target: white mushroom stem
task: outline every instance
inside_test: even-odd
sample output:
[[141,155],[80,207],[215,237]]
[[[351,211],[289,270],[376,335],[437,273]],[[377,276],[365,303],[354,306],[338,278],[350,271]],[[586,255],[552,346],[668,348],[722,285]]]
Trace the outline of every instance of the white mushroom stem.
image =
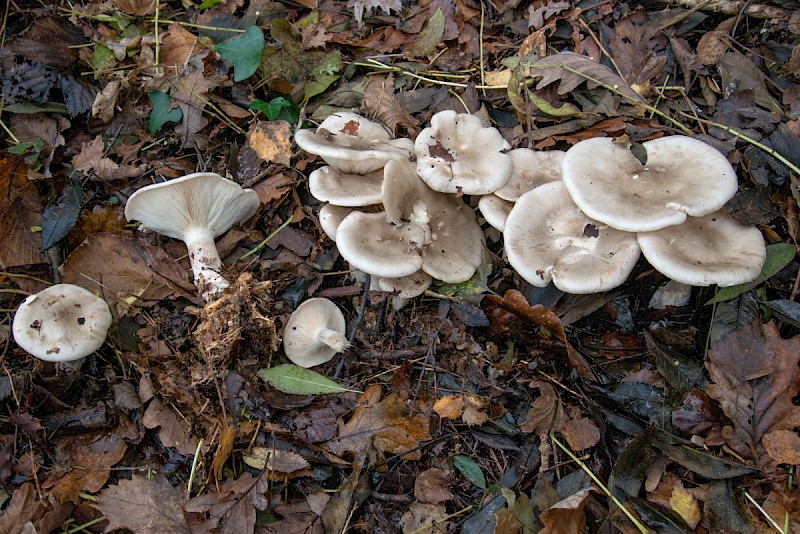
[[213,233],[209,228],[195,227],[187,230],[183,240],[187,247],[195,284],[201,291],[202,299],[210,301],[231,284],[220,273],[222,262],[216,247]]
[[336,351],[338,353],[342,352],[349,347],[350,344],[342,333],[332,329],[324,328],[320,328],[317,335],[317,338],[320,342]]

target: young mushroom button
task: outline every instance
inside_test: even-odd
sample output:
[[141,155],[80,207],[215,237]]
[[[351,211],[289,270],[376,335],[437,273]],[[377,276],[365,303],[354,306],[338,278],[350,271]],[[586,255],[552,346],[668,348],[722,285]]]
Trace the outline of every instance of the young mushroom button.
[[12,326],[13,337],[19,346],[32,355],[45,361],[62,363],[74,368],[79,368],[84,359],[102,346],[112,322],[112,315],[105,301],[83,288],[72,284],[57,284],[27,297],[16,311]]
[[230,284],[220,273],[222,262],[213,240],[235,224],[246,220],[254,215],[260,204],[258,194],[251,189],[244,189],[239,185],[215,173],[194,173],[177,179],[144,187],[135,192],[128,200],[125,210],[126,219],[141,221],[141,230],[151,230],[169,237],[182,240],[187,246],[195,283],[206,301],[212,300]]
[[322,298],[312,298],[302,303],[291,315],[284,330],[283,341],[285,354],[296,365],[307,368],[322,364],[330,360],[337,353],[343,352],[349,345],[345,335],[346,326],[344,316],[340,310],[332,301]]

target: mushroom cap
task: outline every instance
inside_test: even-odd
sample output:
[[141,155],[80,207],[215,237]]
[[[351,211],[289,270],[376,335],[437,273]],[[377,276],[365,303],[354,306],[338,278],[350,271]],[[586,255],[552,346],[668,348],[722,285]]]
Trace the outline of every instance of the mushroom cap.
[[287,357],[296,365],[307,368],[327,362],[337,353],[347,348],[348,344],[345,337],[346,323],[341,310],[330,300],[323,298],[312,298],[302,302],[291,315],[284,329],[283,338],[284,351]]
[[635,235],[612,228],[587,216],[572,201],[563,183],[559,181],[545,184],[521,196],[508,215],[504,233],[505,249],[509,263],[527,281],[536,287],[544,287],[552,280],[557,288],[567,293],[584,294],[609,290],[623,283],[634,268],[640,254]]
[[478,208],[488,224],[494,228],[502,232],[504,231],[506,220],[511,210],[514,206],[514,202],[501,198],[495,194],[489,194],[481,197],[478,203]]
[[564,151],[557,150],[543,151],[537,151],[527,148],[519,148],[507,152],[512,161],[512,171],[508,182],[493,193],[500,198],[509,201],[515,201],[523,194],[545,183],[561,180],[561,166],[565,155]]
[[325,233],[332,241],[336,242],[336,233],[341,222],[344,218],[355,210],[352,208],[339,206],[335,206],[331,204],[326,204],[320,208],[318,215],[320,225]]
[[578,142],[566,152],[562,166],[563,180],[576,204],[590,217],[618,229],[635,232],[650,231],[682,223],[688,215],[701,216],[717,211],[736,193],[738,186],[737,178],[734,170],[723,154],[704,142],[685,136],[675,135],[641,143],[648,155],[644,166],[633,154],[627,145],[608,138],[594,138]]
[[187,175],[173,180],[144,187],[138,190],[128,199],[125,209],[125,215],[128,220],[137,220],[141,222],[143,230],[151,230],[166,236],[186,241],[185,237],[191,232],[196,232],[200,229],[208,229],[215,238],[235,224],[251,217],[257,210],[260,203],[258,195],[253,189],[244,189],[238,184],[215,173],[202,172]]
[[461,199],[451,195],[431,190],[420,178],[413,163],[403,160],[391,160],[384,169],[383,201],[388,220],[397,225],[416,225],[424,230],[425,238],[420,247],[423,261],[422,270],[445,283],[458,283],[468,280],[481,264],[484,236],[472,209]]
[[729,286],[752,281],[758,277],[766,259],[766,248],[762,234],[757,228],[744,226],[722,211],[700,217],[690,217],[682,224],[650,232],[638,233],[637,237],[642,253],[653,267],[671,279],[686,284],[698,286],[718,285]]
[[415,141],[415,150],[417,157],[417,173],[432,190],[443,192],[481,195],[491,193],[503,186],[508,180],[511,174],[512,162],[510,157],[501,151],[511,148],[496,128],[483,126],[478,116],[447,110],[435,114],[431,119],[431,125],[420,132]]
[[423,271],[419,271],[411,275],[399,278],[380,277],[378,281],[380,289],[387,292],[397,292],[396,296],[405,299],[413,298],[425,292],[430,286],[432,282],[432,277]]
[[354,211],[341,221],[336,232],[336,243],[341,255],[353,267],[374,276],[397,278],[411,275],[421,269],[423,261],[419,250],[426,240],[425,231],[415,224],[395,225],[390,222],[385,212],[369,213]]
[[337,112],[326,118],[319,126],[315,132],[306,129],[296,131],[295,142],[308,153],[320,156],[328,165],[342,172],[350,174],[365,174],[382,168],[388,160],[396,158],[410,159],[414,152],[414,143],[407,138],[392,139],[388,131],[381,125],[354,113],[344,112]]
[[16,311],[12,326],[13,336],[18,345],[35,357],[52,362],[68,362],[82,359],[94,352],[102,346],[112,322],[112,315],[105,301],[82,287],[70,284],[56,284],[27,297]]
[[324,166],[312,172],[309,176],[309,190],[316,199],[338,206],[357,207],[382,203],[383,198],[381,190],[384,176],[382,168],[363,175],[359,174],[350,174],[339,171],[329,166]]

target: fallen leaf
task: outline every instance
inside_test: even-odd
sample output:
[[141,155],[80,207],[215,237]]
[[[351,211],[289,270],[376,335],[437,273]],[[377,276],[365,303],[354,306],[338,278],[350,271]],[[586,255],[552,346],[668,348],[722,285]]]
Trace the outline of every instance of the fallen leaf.
[[684,488],[682,483],[679,478],[676,484],[673,488],[669,503],[670,507],[681,516],[692,529],[696,528],[702,518],[702,512],[699,504],[696,498],[688,491]]
[[403,126],[409,131],[409,135],[414,135],[416,131],[416,121],[400,104],[395,97],[394,90],[394,76],[389,74],[384,76],[373,76],[369,78],[365,86],[361,109],[368,117],[374,117],[388,127],[394,135],[397,131],[398,125]]
[[203,149],[206,140],[197,138],[198,133],[208,124],[208,120],[203,113],[207,100],[206,94],[212,86],[211,82],[204,77],[202,62],[195,63],[191,61],[186,68],[186,72],[176,81],[177,89],[172,96],[182,110],[183,120],[175,128],[175,132],[180,136],[182,143],[180,148],[190,148],[196,145]]
[[387,14],[391,14],[391,10],[400,11],[402,8],[401,0],[348,0],[347,7],[351,7],[354,11],[354,17],[359,26],[361,25],[365,11],[371,13],[373,9],[378,8]]
[[309,462],[295,452],[284,450],[279,450],[263,447],[254,447],[249,454],[243,455],[243,461],[248,465],[254,468],[261,470],[265,469],[279,473],[290,474],[310,467]]
[[775,430],[767,433],[762,437],[762,442],[769,456],[778,463],[793,465],[800,465],[800,438],[797,433],[791,430]]
[[74,508],[72,505],[61,505],[52,498],[48,501],[38,500],[36,488],[29,482],[25,482],[12,492],[10,502],[0,516],[0,532],[7,534],[29,534],[39,532],[49,532],[54,531],[67,520]]
[[148,429],[159,428],[159,437],[164,447],[175,447],[181,455],[189,456],[195,454],[199,438],[191,433],[190,425],[186,420],[180,417],[171,406],[165,406],[158,397],[151,400],[142,418],[142,424]]
[[196,36],[179,24],[174,23],[169,25],[166,32],[161,37],[162,41],[161,52],[159,58],[163,66],[170,67],[170,73],[175,74],[181,69],[183,65],[188,63],[190,58],[205,48]]
[[95,493],[104,487],[110,475],[110,468],[122,459],[127,449],[125,442],[119,437],[113,434],[95,436],[71,436],[58,439],[53,444],[58,454],[71,460],[70,472],[56,480],[52,481],[52,493],[61,502],[72,502],[76,504],[80,501],[80,492]]
[[434,403],[433,408],[434,412],[438,414],[443,419],[457,419],[463,414],[465,406],[463,395],[449,395],[439,399]]
[[578,452],[593,447],[599,443],[601,435],[599,430],[595,423],[591,420],[583,417],[577,409],[562,427],[561,432],[570,447],[573,451]]
[[185,497],[184,493],[179,486],[173,487],[163,475],[159,474],[151,479],[134,474],[130,480],[121,479],[116,485],[109,486],[97,494],[97,506],[108,522],[106,531],[126,528],[137,533],[165,533],[178,534],[190,532],[184,517],[182,507]]
[[216,480],[219,481],[223,479],[222,475],[224,466],[231,454],[236,434],[236,429],[232,426],[227,426],[222,432],[220,436],[218,445],[211,464],[211,470]]
[[118,80],[112,80],[106,84],[99,94],[96,95],[94,102],[92,106],[91,115],[102,123],[107,124],[111,122],[116,112],[117,99],[121,88],[121,82]]
[[441,532],[445,532],[449,530],[448,514],[445,506],[440,504],[424,503],[415,501],[410,505],[408,510],[403,514],[400,520],[400,525],[404,534],[437,534]]
[[563,428],[566,417],[563,406],[553,386],[545,382],[535,381],[528,385],[530,388],[539,390],[539,395],[531,404],[523,420],[519,425],[520,429],[524,432],[533,433],[538,436],[545,435],[553,431],[559,431]]
[[190,499],[184,506],[184,510],[192,514],[197,514],[201,519],[193,520],[191,526],[193,532],[215,532],[221,534],[248,534],[254,532],[256,520],[256,505],[260,509],[265,509],[268,504],[263,495],[269,490],[269,479],[264,476],[253,477],[250,473],[246,472],[236,479],[226,479],[219,487],[217,492],[209,491]]
[[539,518],[545,526],[538,534],[577,534],[585,531],[586,525],[586,520],[584,509],[591,489],[584,489],[563,499],[556,504],[541,513]]
[[453,495],[449,488],[453,485],[451,481],[443,469],[437,468],[430,468],[418,474],[414,484],[414,496],[419,502],[432,503],[441,503],[453,498]]
[[267,162],[272,162],[289,167],[292,154],[291,148],[292,144],[290,132],[290,126],[288,122],[280,120],[273,121],[257,121],[253,123],[247,135],[248,142],[250,146],[258,156],[258,157]]
[[77,170],[86,171],[94,171],[93,178],[102,181],[107,181],[124,180],[129,178],[141,176],[147,169],[147,164],[137,165],[125,164],[121,165],[115,162],[111,159],[105,156],[105,151],[104,142],[101,135],[97,135],[92,141],[82,143],[81,151],[73,157],[72,161],[73,165]]

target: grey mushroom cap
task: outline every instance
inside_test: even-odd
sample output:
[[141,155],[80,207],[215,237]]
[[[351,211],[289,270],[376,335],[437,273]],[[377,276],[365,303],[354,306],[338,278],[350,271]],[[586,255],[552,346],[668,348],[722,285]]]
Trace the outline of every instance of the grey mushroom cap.
[[399,278],[394,278],[382,277],[378,279],[379,288],[383,291],[396,293],[396,296],[403,299],[409,299],[421,295],[429,288],[432,283],[432,277],[423,271],[419,271],[411,275]]
[[514,202],[507,200],[501,198],[495,194],[489,194],[481,197],[478,203],[478,208],[488,224],[501,232],[505,230],[505,225],[508,215],[514,206]]
[[144,187],[136,191],[127,201],[125,211],[126,219],[141,221],[141,230],[151,230],[166,236],[184,241],[187,247],[196,285],[200,288],[203,299],[210,301],[230,284],[219,272],[222,265],[214,240],[232,226],[253,216],[260,205],[258,194],[251,189],[244,189],[239,185],[215,173],[195,173],[177,179]]
[[527,148],[519,148],[507,152],[512,161],[512,170],[509,180],[505,185],[494,192],[497,197],[509,201],[515,201],[523,194],[543,184],[561,180],[561,166],[566,152],[560,150],[538,151]]
[[339,206],[350,207],[357,207],[382,203],[383,168],[363,175],[357,174],[349,174],[338,171],[329,166],[324,166],[312,172],[309,176],[309,189],[312,195],[318,200]]
[[762,234],[757,228],[741,225],[724,212],[720,211],[701,217],[689,217],[684,223],[659,230],[636,234],[643,255],[655,269],[673,280],[695,286],[706,286],[714,284],[721,286],[731,286],[756,280],[766,260],[766,248]]
[[508,180],[512,171],[512,160],[504,151],[510,148],[497,129],[490,127],[485,127],[477,116],[447,110],[435,114],[431,119],[431,125],[420,132],[415,141],[415,150],[417,157],[417,173],[432,190],[448,193],[461,193],[473,195],[481,195],[491,193],[503,186]]
[[504,234],[505,251],[510,264],[525,280],[537,287],[545,287],[551,280],[558,289],[571,294],[585,294],[609,290],[623,283],[632,271],[640,255],[640,251],[634,234],[618,230],[590,218],[575,205],[562,182],[551,182],[522,195],[515,204],[507,219]]
[[50,362],[73,362],[80,361],[101,347],[113,320],[112,315],[106,302],[82,287],[70,284],[58,284],[49,287],[38,293],[28,296],[18,308],[15,314],[12,326],[13,336],[18,345],[35,357]]
[[644,165],[633,154],[626,143],[621,143],[609,138],[594,138],[578,142],[568,150],[562,164],[562,178],[574,201],[588,216],[618,229],[635,232],[650,231],[681,223],[689,216],[702,216],[718,210],[736,193],[738,186],[737,178],[734,170],[723,154],[704,142],[685,136],[675,135],[641,143],[647,155]]
[[328,165],[342,172],[350,174],[365,174],[382,168],[390,159],[399,158],[409,159],[414,154],[414,143],[406,138],[392,139],[388,131],[381,125],[354,113],[338,112],[325,119],[314,132],[306,129],[296,131],[295,142],[308,153],[320,156]]
[[322,364],[332,359],[335,354],[344,351],[349,345],[345,335],[346,323],[343,314],[336,304],[326,298],[311,298],[302,303],[291,315],[284,329],[283,339],[284,351],[287,357],[296,365],[307,368]]
[[331,204],[326,204],[320,208],[318,216],[321,227],[325,233],[332,241],[336,242],[336,233],[341,222],[344,218],[354,211],[354,208],[335,206]]

